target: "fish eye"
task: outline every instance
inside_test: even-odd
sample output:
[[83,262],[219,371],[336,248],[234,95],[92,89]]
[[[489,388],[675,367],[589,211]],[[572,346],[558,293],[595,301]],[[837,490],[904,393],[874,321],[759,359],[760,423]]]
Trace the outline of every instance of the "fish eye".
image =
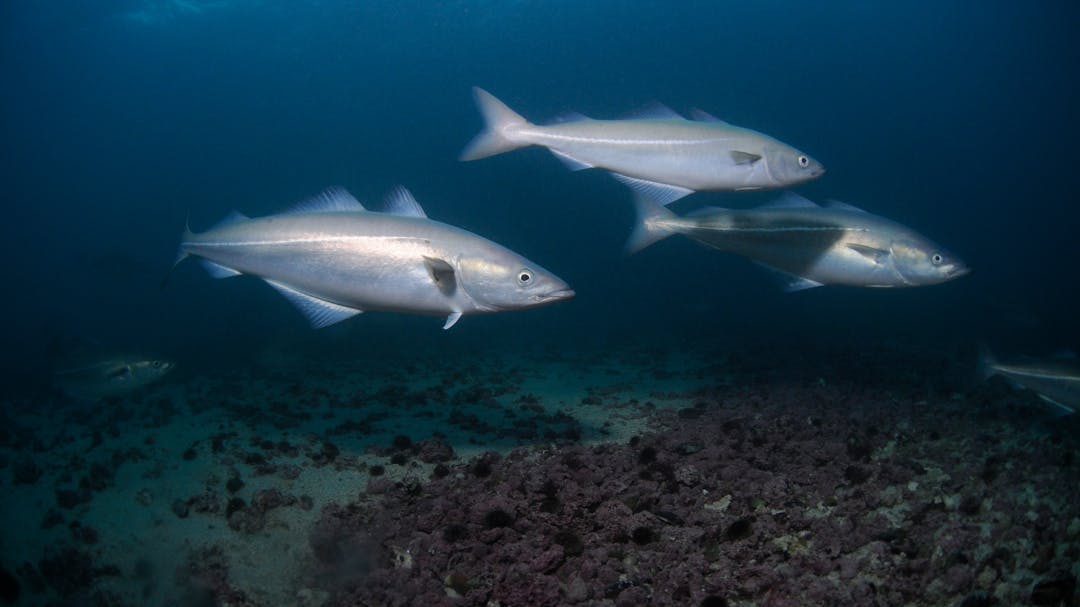
[[941,254],[936,253],[932,255],[931,260],[934,265],[939,265],[943,262],[943,258]]
[[798,157],[798,163],[800,167],[804,168],[808,168],[809,164],[809,158],[804,155]]
[[156,369],[161,367],[162,365],[161,361],[153,361],[152,366]]
[[532,273],[528,270],[521,270],[517,277],[519,284],[523,286],[527,285],[531,283],[533,279]]

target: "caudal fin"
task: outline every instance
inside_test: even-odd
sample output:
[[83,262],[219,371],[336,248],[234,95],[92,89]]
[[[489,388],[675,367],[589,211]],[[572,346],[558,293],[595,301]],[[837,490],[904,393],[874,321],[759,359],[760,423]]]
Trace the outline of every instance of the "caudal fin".
[[986,344],[980,342],[977,347],[978,351],[977,373],[980,380],[984,381],[997,373],[996,365],[997,361],[994,355]]
[[183,245],[193,234],[190,229],[189,222],[190,217],[185,218],[185,227],[180,239],[181,243],[179,247],[173,263],[162,278],[158,287],[164,289],[168,284],[170,278],[173,271],[182,261],[189,256]]
[[529,144],[512,140],[509,135],[512,128],[529,125],[528,121],[485,90],[474,86],[473,91],[475,103],[485,122],[485,128],[464,149],[458,159],[462,161],[470,161],[506,152]]
[[632,254],[646,247],[675,233],[674,229],[666,223],[679,218],[676,214],[641,194],[635,194],[633,198],[637,215],[637,222],[626,244],[626,252]]

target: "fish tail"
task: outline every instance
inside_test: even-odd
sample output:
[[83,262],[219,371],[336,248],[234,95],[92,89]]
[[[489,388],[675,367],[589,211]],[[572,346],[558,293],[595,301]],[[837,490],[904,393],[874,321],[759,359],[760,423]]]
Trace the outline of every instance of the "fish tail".
[[978,351],[977,372],[980,379],[984,381],[997,373],[995,367],[997,360],[987,345],[980,342],[978,345]]
[[188,241],[193,235],[189,224],[190,214],[185,219],[185,227],[180,239],[180,244],[178,248],[176,256],[173,263],[163,277],[160,283],[160,288],[164,289],[168,284],[169,279],[175,267],[188,257],[188,253],[184,247],[184,243]]
[[632,254],[650,245],[671,235],[676,231],[671,227],[665,224],[665,220],[669,221],[677,218],[677,215],[663,206],[640,194],[635,194],[633,198],[637,215],[637,219],[634,229],[626,244],[626,251]]
[[476,104],[485,122],[484,128],[464,149],[458,158],[462,161],[470,161],[506,152],[528,144],[512,140],[508,135],[511,128],[529,125],[528,121],[485,90],[474,86],[473,91]]

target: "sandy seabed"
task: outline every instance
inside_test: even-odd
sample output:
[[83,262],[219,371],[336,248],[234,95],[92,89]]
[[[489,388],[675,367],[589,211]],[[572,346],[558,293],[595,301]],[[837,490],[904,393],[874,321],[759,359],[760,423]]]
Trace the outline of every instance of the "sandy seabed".
[[181,374],[130,397],[91,405],[33,402],[22,397],[5,403],[0,438],[3,532],[0,538],[0,602],[24,605],[436,606],[621,605],[781,606],[794,605],[1079,605],[1075,579],[1080,572],[1080,421],[1050,417],[1035,397],[994,380],[981,385],[957,380],[956,362],[928,349],[883,347],[779,354],[768,349],[726,352],[641,347],[569,353],[545,349],[454,358],[439,355],[401,363],[313,365],[281,358],[218,374]]

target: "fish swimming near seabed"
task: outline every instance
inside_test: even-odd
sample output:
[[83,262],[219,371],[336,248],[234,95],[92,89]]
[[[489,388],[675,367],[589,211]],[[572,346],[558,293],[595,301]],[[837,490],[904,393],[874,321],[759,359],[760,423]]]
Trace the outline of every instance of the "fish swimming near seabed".
[[742,210],[707,207],[685,216],[679,216],[667,209],[640,197],[636,198],[638,224],[626,246],[632,253],[672,234],[682,234],[713,248],[738,254],[780,273],[784,279],[786,290],[793,291],[827,285],[843,285],[863,287],[909,287],[936,284],[954,279],[969,272],[969,268],[953,254],[905,226],[847,204],[835,202],[823,207],[792,193],[786,193],[773,203],[757,208]]
[[470,142],[460,155],[461,160],[470,161],[533,145],[546,147],[573,171],[597,167],[607,170],[637,193],[657,203],[667,205],[695,191],[735,191],[784,188],[817,178],[825,172],[823,165],[806,154],[765,134],[729,124],[699,110],[688,120],[666,107],[658,106],[631,119],[617,120],[597,120],[575,115],[559,123],[544,126],[531,123],[483,89],[473,87],[474,98],[485,122],[484,130]]
[[332,188],[282,214],[250,219],[236,213],[208,231],[196,234],[187,229],[182,238],[177,263],[189,255],[198,256],[211,275],[218,278],[249,274],[262,278],[295,305],[315,328],[328,326],[365,311],[378,310],[445,316],[444,330],[454,325],[462,315],[528,308],[572,298],[574,291],[559,277],[505,247],[465,230],[429,219],[419,204],[406,189],[399,187],[388,197],[385,212],[369,212],[343,188]]
[[56,369],[52,374],[52,384],[71,397],[93,400],[126,394],[158,381],[176,366],[172,361],[131,356],[116,356],[92,361],[85,361]]
[[1072,353],[1049,357],[1035,358],[1024,358],[1003,362],[997,360],[987,348],[980,347],[979,371],[984,380],[998,374],[1014,386],[1030,390],[1064,414],[1072,414],[1080,410],[1080,360]]

